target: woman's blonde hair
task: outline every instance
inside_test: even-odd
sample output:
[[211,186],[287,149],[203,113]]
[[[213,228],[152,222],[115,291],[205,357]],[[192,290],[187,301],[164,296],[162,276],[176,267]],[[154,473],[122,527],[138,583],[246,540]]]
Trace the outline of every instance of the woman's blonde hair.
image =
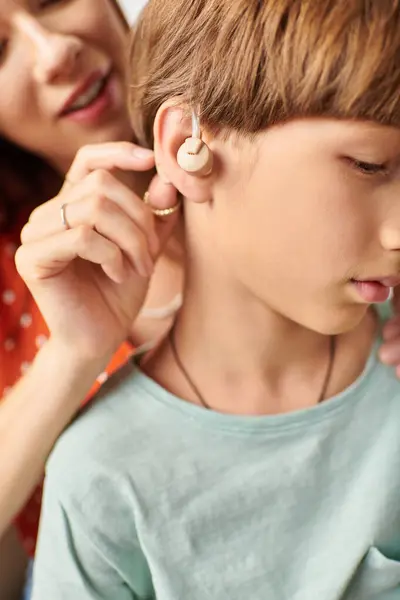
[[294,118],[324,116],[345,119],[360,119],[400,126],[400,0],[189,0],[151,0],[143,11],[132,36],[130,53],[131,79],[130,106],[134,129],[141,143],[150,146],[152,142],[152,127],[157,110],[166,99],[179,96],[185,104],[198,106],[203,125],[213,132],[254,134],[272,125]]

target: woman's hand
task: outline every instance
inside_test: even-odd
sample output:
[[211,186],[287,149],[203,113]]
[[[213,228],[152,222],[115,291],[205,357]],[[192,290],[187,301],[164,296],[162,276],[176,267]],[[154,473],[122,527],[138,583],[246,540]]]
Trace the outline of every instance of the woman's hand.
[[384,363],[395,367],[397,376],[400,379],[400,286],[394,289],[393,304],[393,308],[396,315],[386,323],[383,329],[383,336],[384,342],[380,349],[380,358]]
[[[47,323],[53,339],[71,348],[80,356],[89,358],[100,357],[106,361],[126,337],[144,301],[155,261],[164,243],[172,232],[177,216],[172,215],[162,220],[154,217],[150,209],[131,188],[144,188],[144,183],[140,186],[139,177],[128,186],[116,177],[116,171],[125,175],[137,171],[145,171],[155,167],[152,152],[145,153],[130,143],[112,143],[85,147],[78,154],[67,176],[64,186],[55,198],[35,209],[21,235],[22,246],[17,250],[16,261],[18,270],[34,297]],[[176,189],[155,177],[150,186],[151,204],[158,208],[169,208],[177,203]],[[67,226],[62,221],[62,205]]]

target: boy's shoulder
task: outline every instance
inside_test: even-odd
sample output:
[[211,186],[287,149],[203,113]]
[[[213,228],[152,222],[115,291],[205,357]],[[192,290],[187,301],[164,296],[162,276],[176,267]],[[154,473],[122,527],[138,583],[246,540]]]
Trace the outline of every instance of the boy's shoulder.
[[117,475],[119,467],[123,468],[127,455],[134,456],[143,446],[140,439],[143,430],[140,406],[146,405],[141,401],[141,391],[136,382],[136,368],[133,362],[129,362],[105,382],[93,401],[84,408],[59,438],[48,461],[46,469],[47,477],[60,480],[60,484],[73,490],[76,485],[86,487],[95,479],[110,479],[110,474]]
[[[68,598],[100,597],[93,589],[100,590],[103,598],[125,598],[127,591],[120,592],[122,579],[124,589],[133,582],[141,590],[140,597],[150,597],[151,580],[145,560],[139,545],[134,515],[135,505],[130,473],[144,473],[143,454],[146,448],[136,431],[140,430],[140,409],[140,392],[135,383],[135,366],[128,364],[108,380],[95,400],[79,415],[58,440],[47,464],[42,511],[42,522],[36,557],[37,571],[35,578],[37,596],[59,597],[55,591],[62,588]],[[84,576],[91,570],[96,573],[96,580],[92,590],[92,581]]]

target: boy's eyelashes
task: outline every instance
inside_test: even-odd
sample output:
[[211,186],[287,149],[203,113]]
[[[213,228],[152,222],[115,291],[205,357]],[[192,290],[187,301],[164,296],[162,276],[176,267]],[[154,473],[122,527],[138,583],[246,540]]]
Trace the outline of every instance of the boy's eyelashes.
[[346,157],[346,160],[350,163],[351,167],[358,171],[360,173],[364,175],[370,176],[379,175],[387,175],[389,171],[389,167],[387,163],[377,163],[360,160],[356,158],[352,157]]

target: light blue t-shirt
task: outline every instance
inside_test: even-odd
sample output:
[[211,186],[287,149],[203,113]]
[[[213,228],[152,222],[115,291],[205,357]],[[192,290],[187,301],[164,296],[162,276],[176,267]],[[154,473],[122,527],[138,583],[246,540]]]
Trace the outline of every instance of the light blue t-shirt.
[[34,580],[33,600],[339,600],[400,598],[400,385],[393,371],[377,362],[375,345],[363,375],[345,392],[315,407],[288,414],[259,417],[239,417],[210,412],[172,396],[131,364],[108,382],[96,404],[69,428],[57,445],[49,463]]

